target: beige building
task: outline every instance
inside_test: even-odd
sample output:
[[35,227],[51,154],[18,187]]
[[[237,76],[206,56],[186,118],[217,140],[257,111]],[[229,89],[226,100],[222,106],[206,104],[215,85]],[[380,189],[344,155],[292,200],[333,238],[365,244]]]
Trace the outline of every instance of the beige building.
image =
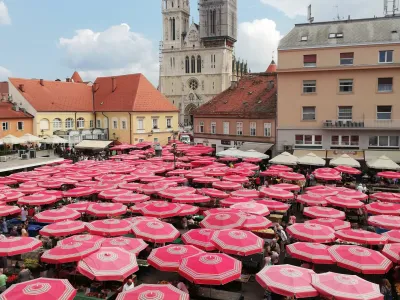
[[395,17],[326,22],[310,24],[298,24],[281,40],[278,50],[279,59],[278,74],[279,85],[277,90],[279,95],[277,125],[278,138],[277,145],[278,151],[297,149],[330,149],[340,153],[366,149],[381,150],[399,149],[400,117],[400,17]]

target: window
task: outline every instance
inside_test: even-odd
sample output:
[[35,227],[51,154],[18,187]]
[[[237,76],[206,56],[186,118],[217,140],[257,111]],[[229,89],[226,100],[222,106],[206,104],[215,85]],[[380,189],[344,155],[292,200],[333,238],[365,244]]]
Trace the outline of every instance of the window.
[[304,55],[303,59],[304,67],[316,67],[317,55],[315,54],[311,55]]
[[353,90],[353,79],[340,79],[339,82],[339,92],[342,93],[351,93]]
[[237,122],[237,135],[241,135],[239,136],[243,135],[243,123],[241,122]]
[[335,38],[336,36],[336,34],[334,33],[330,33],[329,36],[329,38]]
[[302,36],[301,39],[301,41],[308,41],[308,36]]
[[320,135],[295,135],[295,144],[298,145],[322,145],[322,136]]
[[393,63],[393,52],[392,50],[389,50],[385,51],[379,51],[379,63]]
[[336,38],[343,38],[343,33],[330,33],[329,35],[329,39]]
[[112,118],[112,129],[118,129],[118,119],[116,118]]
[[143,130],[144,128],[144,120],[142,118],[138,118],[140,119],[137,119],[137,129],[139,130]]
[[17,124],[17,130],[22,131],[24,130],[24,122],[22,121],[18,121]]
[[94,127],[94,122],[95,121],[91,120],[89,122],[89,127],[92,128]]
[[210,27],[210,32],[211,34],[215,34],[216,32],[216,10],[214,9],[215,10],[211,10],[209,14],[210,18],[210,23],[209,21]]
[[153,118],[152,121],[153,130],[154,129],[158,129],[158,119],[157,118]]
[[5,131],[9,130],[9,123],[7,122],[2,122],[2,130]]
[[158,143],[158,138],[154,138],[154,143]]
[[392,92],[393,80],[393,78],[378,78],[378,92]]
[[[40,130],[49,130],[50,126],[50,123],[48,119],[41,119],[39,123]],[[73,126],[73,119],[70,120],[72,120],[71,129]]]
[[369,139],[369,146],[372,147],[399,147],[399,136],[370,136]]
[[204,122],[202,121],[203,122],[199,122],[199,133],[204,133]]
[[202,66],[201,57],[199,54],[197,57],[197,73],[201,73]]
[[303,83],[303,93],[306,94],[312,93],[316,93],[316,80],[304,80]]
[[211,68],[215,68],[216,57],[215,54],[211,54]]
[[250,136],[256,136],[256,122],[250,122]]
[[340,65],[353,65],[354,58],[354,54],[353,52],[349,52],[347,53],[340,53]]
[[126,130],[127,126],[126,125],[126,121],[124,120],[122,121],[121,122],[121,129]]
[[392,106],[377,106],[377,119],[380,120],[391,120]]
[[197,80],[193,78],[194,79],[190,79],[189,81],[189,85],[190,89],[195,90],[199,89],[198,88],[198,82]]
[[341,120],[352,120],[352,106],[339,106],[338,109],[338,119]]
[[56,117],[53,121],[53,128],[54,130],[58,130],[62,128],[62,123],[61,119],[57,118]]
[[67,129],[71,129],[73,128],[74,120],[71,118],[67,118],[65,121],[65,128]]
[[359,136],[332,136],[331,139],[331,145],[334,146],[358,146],[359,144]]
[[101,128],[101,120],[96,120],[96,128]]
[[166,120],[166,124],[167,128],[172,128],[172,119],[171,118],[167,118]]
[[108,119],[106,118],[105,117],[103,121],[104,127],[104,128],[108,128]]
[[77,119],[77,128],[84,128],[84,122],[85,124],[84,118],[81,117]]
[[216,122],[211,122],[211,134],[216,134]]
[[195,73],[195,62],[196,64],[195,58],[193,55],[191,58],[191,73]]
[[307,106],[302,108],[302,120],[314,120],[316,119],[315,112],[315,107],[309,106]]
[[145,142],[144,141],[144,139],[139,139],[139,143]]
[[267,137],[271,137],[271,123],[264,123],[264,136]]
[[229,135],[229,127],[230,123],[228,122],[223,122],[223,134],[228,135]]
[[190,57],[186,56],[185,61],[185,70],[186,74],[190,73],[189,58]]

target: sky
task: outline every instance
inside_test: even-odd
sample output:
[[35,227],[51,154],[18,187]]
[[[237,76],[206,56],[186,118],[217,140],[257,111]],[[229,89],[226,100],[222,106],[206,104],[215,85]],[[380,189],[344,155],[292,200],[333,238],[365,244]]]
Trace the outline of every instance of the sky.
[[[93,80],[98,76],[102,76],[135,73],[143,73],[154,85],[158,84],[159,43],[162,33],[161,0],[69,0],[65,1],[53,0],[0,0],[0,81],[5,80],[9,77],[40,78],[51,80],[69,78],[76,69],[85,80]],[[236,57],[247,61],[252,72],[264,71],[268,66],[274,53],[276,59],[276,49],[280,40],[297,23],[305,23],[307,18],[307,6],[311,4],[315,22],[351,17],[356,18],[383,16],[383,0],[238,0],[238,39],[235,50]],[[198,22],[197,0],[190,0],[193,22]]]

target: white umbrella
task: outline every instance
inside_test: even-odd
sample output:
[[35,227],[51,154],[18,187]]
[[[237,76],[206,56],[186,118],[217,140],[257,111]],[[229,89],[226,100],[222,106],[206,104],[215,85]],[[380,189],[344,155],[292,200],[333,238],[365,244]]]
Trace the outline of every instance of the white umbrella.
[[360,167],[360,163],[358,161],[346,154],[341,155],[341,156],[331,160],[330,163],[330,165],[335,166],[347,166],[351,167],[358,168]]
[[1,139],[0,140],[2,143],[7,144],[21,144],[25,143],[24,141],[19,138],[14,136],[10,134],[6,136]]
[[21,137],[19,138],[22,140],[26,143],[36,143],[41,141],[42,139],[38,137],[28,133],[26,134],[25,134]]
[[220,156],[225,156],[238,157],[238,158],[242,157],[242,156],[244,152],[235,148],[229,148],[229,149],[219,152],[215,155]]
[[399,170],[400,168],[400,166],[397,164],[392,160],[386,156],[382,155],[384,156],[382,156],[375,160],[369,161],[366,162],[367,166],[374,169],[389,170]]
[[324,159],[311,152],[304,156],[299,158],[298,160],[298,164],[304,165],[317,166],[325,166],[326,162]]
[[65,139],[55,135],[53,136],[47,137],[41,140],[41,143],[48,144],[63,144],[68,143],[68,140]]
[[296,165],[298,160],[299,159],[295,156],[287,152],[283,152],[269,161],[269,163],[273,164],[290,165]]
[[242,151],[243,158],[254,158],[265,159],[269,158],[269,156],[260,152],[259,152],[255,150],[250,150],[246,151]]

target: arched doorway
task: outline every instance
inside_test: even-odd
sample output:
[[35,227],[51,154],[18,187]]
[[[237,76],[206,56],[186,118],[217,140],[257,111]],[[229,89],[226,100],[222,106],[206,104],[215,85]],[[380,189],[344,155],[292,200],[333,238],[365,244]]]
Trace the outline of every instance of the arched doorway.
[[191,103],[186,106],[185,111],[184,122],[185,126],[193,126],[193,111],[197,108],[195,104]]

